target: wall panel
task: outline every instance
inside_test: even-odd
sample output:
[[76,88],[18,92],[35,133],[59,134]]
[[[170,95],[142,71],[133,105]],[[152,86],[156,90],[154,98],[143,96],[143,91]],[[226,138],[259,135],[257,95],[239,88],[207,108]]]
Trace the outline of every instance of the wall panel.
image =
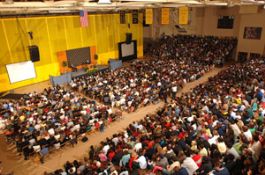
[[11,58],[5,61],[5,64],[15,63],[21,61],[25,61],[28,55],[26,51],[27,51],[27,47],[29,44],[29,42],[27,38],[27,35],[26,30],[27,32],[26,26],[25,19],[21,19],[11,18],[13,19],[8,19],[4,21],[4,25],[6,33],[6,35],[9,45],[11,53]]
[[[119,18],[119,14],[88,14],[89,26],[81,29],[78,15],[74,16],[49,16],[18,18],[0,18],[0,40],[1,44],[0,51],[0,92],[39,82],[48,80],[50,75],[54,76],[59,75],[60,69],[57,53],[69,49],[84,47],[93,47],[94,52],[98,53],[98,64],[107,64],[109,59],[118,57],[118,43],[124,41],[125,41],[125,34],[130,31],[133,35],[133,39],[138,39],[138,56],[143,56],[143,30],[142,23],[136,24],[132,24],[129,29],[127,23],[131,23],[131,14],[126,14],[127,24],[120,24]],[[20,82],[18,83],[10,84],[7,73],[4,66],[7,64],[29,60],[28,46],[31,44],[39,45],[40,56],[41,60],[35,63],[37,78]],[[28,32],[33,31],[33,40],[30,40]],[[142,18],[142,14],[139,14],[139,18]]]
[[[258,12],[260,13],[252,14],[241,14],[240,24],[240,28],[238,36],[238,43],[237,52],[243,52],[263,54],[263,50],[265,45],[265,10],[262,10]],[[261,39],[246,39],[242,36],[244,36],[244,33],[245,27],[262,27]]]
[[[0,29],[0,40],[1,46],[0,59],[1,57],[0,62],[0,67],[5,66],[5,65],[7,61],[7,60],[11,60],[12,56],[11,57],[11,53],[9,49],[9,43],[6,41],[8,41],[5,36],[6,36],[5,26],[4,25],[3,20],[0,25],[1,26]],[[0,69],[0,74],[3,73],[4,73],[4,69]]]

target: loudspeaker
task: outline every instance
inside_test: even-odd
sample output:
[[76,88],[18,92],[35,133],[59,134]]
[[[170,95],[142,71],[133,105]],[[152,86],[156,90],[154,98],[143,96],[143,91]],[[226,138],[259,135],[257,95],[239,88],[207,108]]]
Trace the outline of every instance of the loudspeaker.
[[132,33],[126,33],[126,44],[130,44],[132,40]]
[[38,46],[34,45],[30,46],[29,45],[29,50],[30,58],[32,62],[40,61],[39,49]]

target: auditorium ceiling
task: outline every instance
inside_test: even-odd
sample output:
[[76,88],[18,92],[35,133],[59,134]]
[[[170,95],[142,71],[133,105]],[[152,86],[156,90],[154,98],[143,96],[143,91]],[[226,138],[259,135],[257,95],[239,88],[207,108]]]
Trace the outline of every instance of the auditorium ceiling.
[[14,12],[19,14],[42,13],[71,13],[77,12],[81,10],[86,10],[92,12],[100,13],[108,11],[109,12],[117,12],[121,10],[132,10],[137,9],[139,10],[147,8],[152,8],[169,7],[171,8],[183,6],[194,7],[217,6],[229,7],[238,6],[245,6],[249,5],[260,6],[260,8],[265,8],[265,0],[204,0],[0,0],[0,14],[14,14]]

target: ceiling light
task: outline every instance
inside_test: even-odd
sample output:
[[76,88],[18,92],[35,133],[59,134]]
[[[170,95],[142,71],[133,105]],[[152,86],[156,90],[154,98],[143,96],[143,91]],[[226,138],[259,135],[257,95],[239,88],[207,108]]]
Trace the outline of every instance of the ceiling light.
[[99,4],[111,4],[111,1],[109,0],[99,0],[98,3]]

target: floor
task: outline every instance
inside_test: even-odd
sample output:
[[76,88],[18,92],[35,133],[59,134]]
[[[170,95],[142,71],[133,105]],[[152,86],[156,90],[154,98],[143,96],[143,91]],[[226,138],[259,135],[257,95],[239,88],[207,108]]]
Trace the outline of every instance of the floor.
[[34,91],[38,93],[42,92],[45,88],[47,88],[51,86],[50,81],[42,81],[44,82],[33,84],[33,85],[21,87],[13,90],[13,93],[24,94],[32,92],[34,92]]
[[[120,120],[109,125],[103,133],[96,132],[88,136],[88,141],[84,143],[80,142],[74,147],[67,147],[52,153],[46,159],[44,164],[40,164],[39,161],[32,159],[25,161],[22,156],[18,155],[15,149],[15,146],[11,144],[7,144],[3,136],[0,136],[0,161],[3,161],[4,172],[14,172],[15,175],[42,175],[45,171],[50,172],[54,170],[62,167],[67,160],[71,161],[77,159],[82,159],[86,155],[88,155],[88,148],[92,145],[97,145],[106,138],[112,136],[113,134],[121,131],[134,121],[140,120],[150,113],[154,113],[158,108],[163,107],[163,102],[142,108],[133,113],[123,113],[123,119]],[[188,92],[199,84],[204,83],[208,80],[208,78],[215,75],[219,72],[226,68],[215,68],[199,79],[193,82],[186,84],[182,90],[177,93],[178,97],[183,93]],[[25,93],[32,92],[33,89],[39,92],[46,87],[50,86],[49,82],[43,82],[43,83],[21,88],[15,90],[16,93]]]

